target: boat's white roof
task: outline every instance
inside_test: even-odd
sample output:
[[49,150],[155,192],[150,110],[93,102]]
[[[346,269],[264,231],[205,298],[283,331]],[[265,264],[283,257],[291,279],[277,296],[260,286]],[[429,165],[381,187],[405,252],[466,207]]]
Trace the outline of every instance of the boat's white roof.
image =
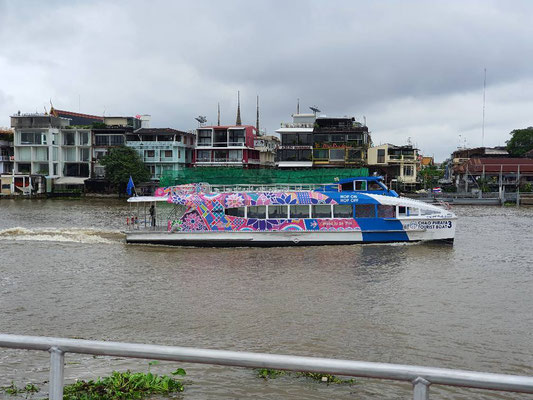
[[161,197],[149,196],[135,196],[128,198],[127,202],[168,202],[168,196]]

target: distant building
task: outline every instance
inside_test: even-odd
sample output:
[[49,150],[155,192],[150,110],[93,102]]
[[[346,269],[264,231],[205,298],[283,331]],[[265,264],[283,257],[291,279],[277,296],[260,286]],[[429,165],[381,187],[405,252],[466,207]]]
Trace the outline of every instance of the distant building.
[[429,156],[420,156],[419,158],[420,162],[420,166],[423,170],[423,168],[431,167],[435,165],[434,160],[434,158]]
[[270,135],[265,135],[263,136],[257,136],[254,140],[254,147],[259,151],[260,159],[260,167],[275,167],[276,163],[276,153],[280,143],[280,139],[278,137]]
[[126,134],[126,145],[136,150],[141,158],[150,169],[152,176],[152,180],[158,180],[166,171],[177,171],[186,167],[189,167],[192,163],[194,148],[194,134],[181,131],[169,128],[142,128]]
[[385,144],[368,148],[368,163],[370,170],[385,177],[386,183],[390,185],[391,181],[396,180],[399,184],[415,185],[417,182],[417,172],[419,164],[418,154],[418,150],[411,145],[400,146],[389,144]]
[[313,166],[313,131],[316,118],[316,114],[303,114],[297,113],[292,115],[293,122],[289,123],[282,123],[280,128],[275,131],[281,136],[281,142],[277,152],[277,166],[280,168],[309,168]]
[[355,121],[354,117],[332,117],[320,116],[315,119],[313,134],[313,167],[359,167],[366,166],[367,153],[370,142],[369,132],[367,127]]
[[0,129],[0,175],[12,172],[14,156],[13,139],[14,134],[12,130],[6,129]]
[[196,146],[194,160],[193,162],[195,166],[236,166],[246,168],[259,168],[260,160],[259,150],[255,149],[254,144],[256,127],[249,125],[234,125],[232,126],[207,126],[198,128],[196,132]]
[[[70,126],[70,120],[65,118],[47,114],[19,114],[11,116],[11,125],[14,129],[14,163],[13,167],[15,174],[24,175],[40,175],[46,178],[46,191],[50,191],[53,185],[83,185],[84,180],[90,177],[91,150],[91,131],[87,129],[78,129]],[[44,192],[45,188],[40,187],[39,191]]]

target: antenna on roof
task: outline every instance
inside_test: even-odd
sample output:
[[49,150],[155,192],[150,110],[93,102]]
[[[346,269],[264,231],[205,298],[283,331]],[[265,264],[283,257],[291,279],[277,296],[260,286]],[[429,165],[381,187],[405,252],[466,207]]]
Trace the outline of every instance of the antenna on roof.
[[316,117],[316,114],[321,112],[321,111],[316,105],[314,106],[309,107],[313,112]]
[[297,100],[297,114],[301,113],[300,112],[300,108],[299,97]]
[[218,115],[217,122],[217,126],[220,126],[220,105],[219,101],[217,105],[218,107]]
[[236,125],[238,126],[242,125],[240,110],[240,91],[238,91],[238,105],[237,110]]
[[201,116],[195,117],[196,122],[197,120],[199,124],[199,127],[203,126],[201,125],[207,122],[207,118],[204,116],[203,116],[199,115]]
[[258,136],[259,134],[259,96],[257,96],[257,101],[256,124],[256,129]]
[[484,138],[485,118],[485,101],[486,81],[486,68],[484,68],[484,74],[483,93],[483,108],[482,127],[482,140],[481,145],[483,148],[484,144]]

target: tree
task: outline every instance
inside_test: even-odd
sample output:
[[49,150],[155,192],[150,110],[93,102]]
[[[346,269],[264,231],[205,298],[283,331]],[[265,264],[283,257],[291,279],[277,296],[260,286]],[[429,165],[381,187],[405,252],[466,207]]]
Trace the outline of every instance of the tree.
[[533,127],[529,127],[524,129],[516,129],[511,132],[512,138],[506,142],[507,144],[507,150],[511,155],[516,156],[522,156],[528,151],[533,149]]
[[124,192],[130,176],[131,176],[135,183],[144,182],[150,180],[151,176],[151,173],[135,150],[129,147],[121,146],[120,147],[112,148],[108,154],[103,157],[100,163],[105,167],[106,177],[108,179],[115,185],[116,185],[120,194]]

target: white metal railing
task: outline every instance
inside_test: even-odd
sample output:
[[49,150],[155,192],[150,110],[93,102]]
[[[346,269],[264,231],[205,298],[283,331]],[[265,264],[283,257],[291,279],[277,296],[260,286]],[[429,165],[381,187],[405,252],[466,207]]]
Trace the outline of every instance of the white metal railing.
[[145,344],[140,344],[29,336],[0,334],[0,347],[46,351],[50,352],[50,371],[49,396],[50,400],[63,400],[63,394],[65,353],[72,353],[135,358],[233,366],[252,368],[263,368],[299,371],[411,382],[413,386],[413,400],[429,400],[429,386],[433,384],[525,393],[533,393],[533,377],[478,372],[462,370],[359,361],[260,353],[243,352]]
[[288,191],[301,191],[314,190],[320,187],[326,186],[323,184],[273,184],[269,185],[249,184],[236,184],[232,185],[210,185],[211,191],[219,193],[224,192],[235,192],[242,191],[247,192],[251,191],[256,192],[265,192]]

